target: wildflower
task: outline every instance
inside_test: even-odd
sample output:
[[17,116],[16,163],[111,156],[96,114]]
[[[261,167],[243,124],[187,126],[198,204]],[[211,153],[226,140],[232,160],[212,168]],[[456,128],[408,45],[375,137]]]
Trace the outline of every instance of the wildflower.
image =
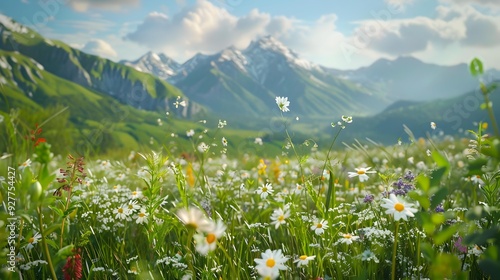
[[348,124],[352,123],[352,116],[346,116],[342,115],[342,117],[341,117],[343,122],[348,123]]
[[304,189],[302,185],[298,184],[296,184],[296,186],[293,191],[293,193],[298,194],[300,194]]
[[128,220],[128,217],[130,213],[128,209],[128,207],[126,207],[122,205],[122,206],[119,207],[113,210],[113,214],[115,214],[115,219]]
[[29,250],[30,250],[35,246],[33,245],[37,244],[39,240],[40,242],[41,237],[42,237],[40,233],[36,233],[34,236],[29,239],[28,240],[28,244],[26,245],[26,249]]
[[178,218],[188,227],[192,228],[199,231],[207,231],[210,229],[211,225],[209,221],[205,217],[203,212],[196,208],[190,207],[192,208],[184,209],[180,209],[177,213]]
[[315,231],[315,234],[320,235],[324,233],[324,230],[328,228],[328,221],[326,220],[322,220],[314,223],[310,228],[311,230]]
[[430,125],[433,130],[437,129],[436,128],[436,123],[434,122],[430,122]]
[[385,214],[394,214],[394,219],[397,221],[401,219],[407,220],[407,217],[414,217],[413,213],[417,213],[417,209],[413,208],[412,209],[413,205],[411,204],[398,199],[395,195],[391,193],[389,199],[385,198],[383,199],[384,203],[381,206],[387,209]]
[[73,256],[68,257],[66,263],[63,268],[63,272],[64,278],[66,280],[78,280],[82,278],[82,262],[80,252],[80,250],[73,250],[74,254]]
[[198,145],[198,147],[197,148],[200,153],[206,153],[204,152],[208,151],[209,147],[206,143],[202,142]]
[[290,103],[288,100],[288,97],[276,97],[275,99],[278,106],[282,112],[288,112],[289,110],[288,105],[289,107]]
[[257,264],[256,268],[259,274],[264,277],[268,277],[270,279],[274,279],[278,277],[280,270],[286,270],[287,266],[284,264],[288,259],[282,253],[280,249],[274,250],[267,249],[264,253],[260,254],[262,258],[255,258],[254,260]]
[[274,210],[273,215],[272,213],[271,220],[272,220],[271,224],[274,224],[276,229],[278,229],[280,225],[285,224],[286,224],[286,219],[289,218],[290,214],[289,209],[284,210],[281,208]]
[[371,194],[367,194],[364,199],[363,202],[366,203],[371,203],[374,199],[374,195]]
[[355,236],[348,233],[344,234],[340,234],[342,235],[342,239],[340,241],[341,243],[348,244],[348,245],[353,243],[353,241],[355,241],[359,239],[359,236]]
[[428,148],[426,151],[427,156],[431,156],[432,153],[431,152]]
[[259,145],[263,145],[263,142],[262,138],[258,137],[256,139],[255,137],[254,143]]
[[176,109],[177,108],[180,106],[184,107],[186,106],[186,102],[185,100],[179,101],[181,98],[180,96],[177,96],[176,102],[173,103]]
[[140,205],[138,205],[136,200],[132,200],[128,203],[127,207],[129,212],[132,213],[141,208]]
[[351,178],[358,176],[361,183],[362,182],[366,181],[369,179],[368,175],[365,174],[370,173],[376,173],[376,171],[370,171],[368,170],[372,168],[370,167],[366,167],[368,168],[355,168],[356,172],[348,172],[348,177]]
[[222,221],[219,220],[215,223],[211,222],[210,229],[208,229],[206,234],[199,233],[193,236],[196,242],[196,249],[199,253],[203,255],[207,255],[211,251],[215,250],[217,242],[217,240],[223,236],[226,228]]
[[225,148],[228,144],[228,143],[225,137],[222,137],[222,144]]
[[265,185],[259,187],[257,191],[255,192],[260,195],[262,199],[266,199],[268,195],[272,194],[274,191],[271,184],[270,183],[266,183]]
[[314,257],[316,256],[312,256],[302,255],[301,256],[297,258],[294,262],[295,263],[297,263],[297,267],[299,267],[303,265],[305,266],[308,265],[309,261],[310,261],[316,258]]
[[464,254],[466,254],[468,250],[466,246],[462,243],[462,237],[459,236],[455,243],[454,244],[455,248],[460,252]]
[[147,219],[149,214],[145,211],[147,210],[143,208],[141,208],[140,212],[133,217],[136,219],[136,223],[139,224],[147,223]]
[[360,259],[363,261],[369,261],[373,260],[375,263],[379,263],[379,261],[375,254],[371,251],[368,249],[367,249],[360,255],[356,257]]
[[195,133],[193,129],[190,129],[190,130],[186,132],[187,137],[191,137],[194,136]]
[[19,169],[21,172],[26,168],[31,166],[31,161],[32,163],[31,159],[27,159],[26,161],[22,163],[19,167]]
[[484,185],[484,181],[482,180],[480,175],[474,175],[476,176],[471,176],[470,181],[476,184],[480,185]]
[[137,190],[136,191],[132,191],[131,195],[131,199],[138,199],[142,198],[142,192]]
[[227,122],[225,120],[221,121],[223,120],[219,120],[218,124],[218,128],[220,129],[225,127],[227,124]]

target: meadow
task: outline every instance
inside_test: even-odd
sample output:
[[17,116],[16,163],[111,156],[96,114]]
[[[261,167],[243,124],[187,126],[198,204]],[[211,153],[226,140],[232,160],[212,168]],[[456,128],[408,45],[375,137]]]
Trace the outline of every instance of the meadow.
[[[2,227],[7,229],[0,233],[2,279],[344,279],[499,279],[500,263],[500,194],[499,181],[500,139],[494,134],[496,122],[477,123],[477,130],[461,136],[440,135],[439,124],[430,123],[428,137],[416,139],[408,128],[408,139],[391,146],[383,146],[373,142],[337,143],[336,138],[356,119],[345,116],[333,122],[331,144],[320,148],[312,138],[297,144],[285,128],[280,155],[265,158],[253,153],[232,156],[225,147],[231,140],[200,130],[185,129],[192,149],[184,150],[166,144],[145,152],[125,151],[121,158],[106,158],[101,155],[54,155],[41,127],[35,126],[17,140],[16,153],[2,155],[1,162]],[[275,103],[286,125],[290,100],[278,96]],[[6,130],[18,135],[24,131],[2,118]],[[257,147],[270,144],[258,137],[253,144]],[[224,130],[227,123],[219,120],[216,130]]]

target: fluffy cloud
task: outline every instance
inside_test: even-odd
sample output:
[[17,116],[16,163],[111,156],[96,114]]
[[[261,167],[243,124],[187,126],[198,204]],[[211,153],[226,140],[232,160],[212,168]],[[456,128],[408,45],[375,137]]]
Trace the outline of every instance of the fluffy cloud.
[[253,9],[248,15],[238,18],[230,14],[227,10],[219,8],[207,1],[198,1],[195,5],[187,7],[171,18],[164,14],[156,12],[150,13],[135,31],[125,35],[126,39],[145,45],[153,49],[165,51],[169,55],[186,58],[197,52],[213,53],[232,45],[236,47],[244,47],[249,44],[251,40],[260,35],[265,35],[267,26],[277,32],[286,27],[286,23],[271,20],[271,16]]
[[482,14],[471,7],[464,8],[445,6],[439,6],[437,9],[438,16],[435,18],[421,17],[399,20],[379,21],[373,20],[363,21],[356,30],[354,35],[350,40],[351,44],[358,48],[369,48],[378,52],[393,55],[391,56],[413,54],[419,52],[424,52],[431,49],[431,45],[434,49],[442,49],[453,44],[460,44],[464,46],[469,46],[492,47],[500,44],[500,18]]
[[255,9],[250,11],[247,15],[237,17],[231,14],[225,9],[216,6],[207,1],[199,1],[193,6],[187,7],[179,13],[170,17],[164,14],[156,12],[149,14],[136,30],[127,34],[125,39],[147,46],[152,49],[163,52],[181,61],[189,58],[197,52],[212,54],[232,45],[238,48],[246,48],[252,40],[264,35],[272,35],[307,58],[314,60],[328,54],[332,54],[332,49],[338,46],[339,40],[343,39],[343,35],[335,30],[336,15],[325,15],[315,22],[307,23],[283,16],[271,16]]
[[82,51],[103,57],[109,58],[113,58],[117,57],[117,54],[113,47],[106,42],[102,40],[98,39],[93,39],[89,41],[88,41],[82,49]]
[[128,6],[134,6],[139,4],[140,0],[64,0],[75,10],[80,12],[84,12],[91,8],[96,8],[117,11],[123,9],[123,7]]

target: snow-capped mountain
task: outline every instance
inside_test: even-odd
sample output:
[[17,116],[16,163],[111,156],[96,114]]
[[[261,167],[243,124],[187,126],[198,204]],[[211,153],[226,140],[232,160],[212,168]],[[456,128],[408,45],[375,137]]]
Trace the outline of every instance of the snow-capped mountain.
[[134,68],[139,71],[144,72],[150,73],[164,80],[167,80],[171,77],[178,73],[180,66],[176,61],[162,53],[158,54],[153,52],[149,52],[144,55],[138,59],[134,61],[119,61],[121,63]]
[[224,117],[243,116],[269,116],[272,112],[275,96],[286,96],[294,101],[294,112],[298,115],[312,117],[338,115],[354,112],[359,114],[376,112],[388,105],[364,88],[357,86],[349,81],[340,79],[326,71],[320,66],[303,59],[296,53],[271,36],[266,36],[250,43],[243,51],[232,46],[212,55],[206,55],[198,54],[179,67],[179,72],[168,80],[178,87],[193,101],[202,103]]

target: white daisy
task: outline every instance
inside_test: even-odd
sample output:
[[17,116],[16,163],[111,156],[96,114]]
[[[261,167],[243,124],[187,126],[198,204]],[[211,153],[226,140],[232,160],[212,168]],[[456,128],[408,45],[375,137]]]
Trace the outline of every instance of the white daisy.
[[366,181],[369,179],[368,175],[365,174],[370,173],[376,173],[376,171],[370,171],[371,167],[363,168],[359,167],[361,168],[355,168],[356,172],[348,172],[348,177],[350,178],[358,176],[361,183],[362,182]]
[[274,250],[267,249],[264,253],[261,254],[261,258],[255,258],[254,260],[257,264],[256,268],[259,274],[264,277],[269,277],[272,279],[278,278],[280,270],[286,270],[287,266],[284,264],[289,258],[285,257],[282,253],[280,249]]
[[286,219],[289,218],[290,214],[289,208],[284,210],[281,208],[279,208],[275,210],[271,216],[271,220],[272,220],[271,224],[274,224],[276,229],[278,229],[280,225],[285,224],[286,224]]
[[320,235],[324,233],[324,230],[328,228],[328,221],[326,220],[319,220],[317,221],[309,228],[315,232],[315,234]]
[[28,244],[26,245],[26,249],[28,250],[32,250],[31,249],[35,247],[33,246],[39,242],[37,241],[40,241],[42,237],[40,233],[37,233],[32,237],[28,239]]
[[407,217],[414,217],[414,212],[415,214],[418,210],[414,208],[412,204],[402,201],[404,200],[399,200],[395,195],[391,193],[389,199],[385,198],[383,199],[384,203],[381,206],[387,209],[385,213],[388,214],[394,214],[394,219],[397,221],[401,219],[407,220]]
[[282,112],[288,112],[289,110],[288,105],[289,107],[290,103],[288,100],[288,97],[275,97],[276,103]]
[[271,184],[269,183],[264,184],[266,185],[261,186],[257,189],[256,193],[260,195],[262,199],[266,199],[268,195],[273,194],[274,191]]
[[341,243],[348,244],[348,245],[353,243],[353,241],[355,241],[359,239],[359,236],[355,236],[348,233],[344,234],[341,234],[342,238],[340,241]]
[[136,218],[136,223],[139,224],[147,223],[148,215],[149,215],[146,211],[146,209],[142,208],[141,208],[139,213],[134,216],[135,220]]
[[205,218],[205,216],[203,212],[196,208],[191,207],[187,209],[180,209],[177,213],[178,218],[188,227],[194,228],[195,229],[199,231],[203,231],[205,232],[211,229],[211,224],[209,220]]
[[315,256],[311,256],[303,255],[299,257],[293,262],[296,263],[297,263],[297,267],[299,267],[303,265],[305,266],[308,265],[309,261],[315,259]]
[[203,255],[207,255],[207,253],[216,249],[217,241],[219,239],[223,236],[226,229],[226,227],[222,221],[218,220],[216,223],[212,222],[209,229],[206,232],[206,234],[202,233],[198,233],[194,235],[194,239],[196,242],[196,249],[199,253]]

